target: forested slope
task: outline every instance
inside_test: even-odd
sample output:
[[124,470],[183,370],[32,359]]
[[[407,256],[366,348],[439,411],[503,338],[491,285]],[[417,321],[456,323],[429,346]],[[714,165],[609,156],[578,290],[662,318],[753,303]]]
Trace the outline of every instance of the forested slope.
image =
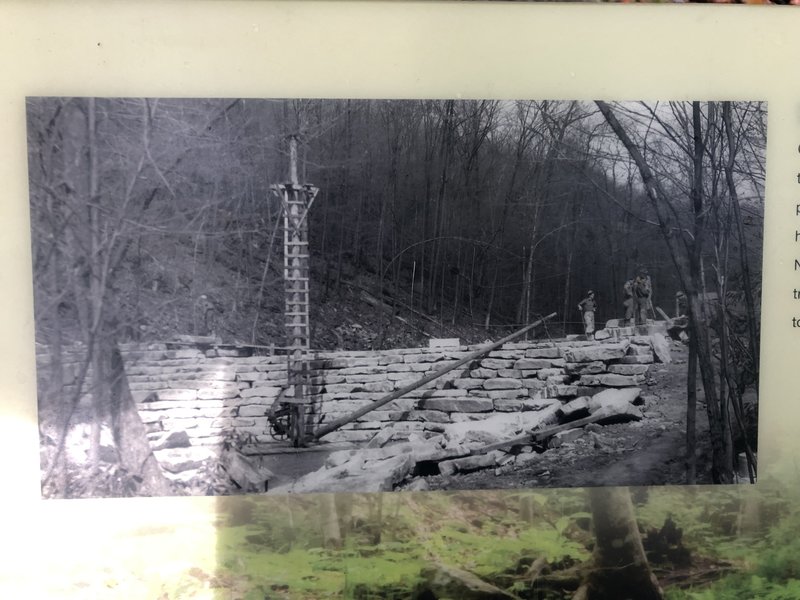
[[[310,213],[312,265],[312,345],[321,348],[362,348],[420,343],[428,336],[461,336],[472,342],[499,335],[497,329],[521,326],[540,314],[559,312],[555,333],[579,331],[577,303],[589,288],[597,293],[600,320],[622,316],[622,285],[639,264],[647,266],[654,281],[656,303],[671,314],[680,283],[631,159],[619,146],[593,106],[589,103],[470,100],[358,101],[352,100],[181,100],[33,98],[28,101],[31,199],[38,341],[86,341],[86,330],[100,328],[120,339],[163,339],[179,333],[215,333],[227,341],[282,345],[282,237],[280,207],[269,186],[286,178],[286,135],[300,134],[301,179],[321,189]],[[690,223],[688,105],[630,105],[619,110],[645,136],[647,157]],[[733,158],[752,272],[760,279],[764,107],[754,103],[734,104],[740,130]],[[708,291],[716,291],[715,277],[725,275],[729,291],[742,289],[736,257],[740,244],[728,205],[720,200],[713,208],[715,238],[701,249],[708,263]],[[708,198],[724,198],[724,141],[719,109],[710,102],[702,115],[707,128]]]

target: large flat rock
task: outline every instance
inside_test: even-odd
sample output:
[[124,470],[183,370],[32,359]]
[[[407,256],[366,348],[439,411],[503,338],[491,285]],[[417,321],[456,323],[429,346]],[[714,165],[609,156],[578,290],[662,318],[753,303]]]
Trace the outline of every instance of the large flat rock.
[[592,397],[589,401],[589,411],[591,415],[604,416],[598,423],[605,424],[620,422],[625,422],[633,420],[641,420],[643,416],[640,409],[632,404],[639,396],[642,391],[638,388],[621,389],[606,390]]
[[672,362],[669,344],[666,338],[662,333],[656,332],[651,336],[653,352],[660,363],[668,364]]
[[159,450],[165,450],[179,448],[187,448],[191,446],[191,441],[189,435],[183,430],[176,430],[169,432],[159,432],[157,436],[150,440],[151,447],[154,451]]
[[405,453],[382,460],[366,461],[357,455],[347,462],[334,468],[322,469],[311,473],[290,484],[269,490],[271,494],[290,493],[356,492],[383,492],[390,491],[409,474],[417,462],[412,455]]
[[513,368],[514,361],[510,359],[487,358],[480,361],[481,367],[488,369],[492,369],[496,370],[498,369]]
[[632,388],[616,389],[608,389],[596,394],[590,398],[590,410],[595,409],[607,403],[624,401],[632,404],[638,399],[641,394],[641,389],[637,387]]
[[432,410],[446,412],[465,412],[469,413],[486,412],[492,411],[494,407],[491,398],[462,397],[457,398],[427,398],[420,401],[419,408],[423,410]]
[[592,416],[602,416],[597,422],[603,425],[618,423],[625,423],[631,421],[640,421],[643,417],[641,410],[637,407],[630,404],[622,405],[617,406],[607,405],[594,412]]
[[498,398],[493,400],[495,411],[500,412],[516,412],[521,411],[523,407],[521,399],[513,398]]
[[541,358],[536,359],[532,358],[523,358],[518,360],[514,364],[514,368],[520,370],[534,370],[553,367],[551,359]]
[[557,412],[560,406],[560,402],[556,401],[537,411],[530,411],[495,414],[485,419],[448,424],[444,426],[444,434],[448,441],[447,446],[459,445],[467,443],[470,436],[470,432],[479,431],[496,441],[501,441],[518,436],[539,426],[554,423],[557,419]]
[[497,459],[505,453],[494,451],[484,454],[480,454],[473,456],[467,456],[450,460],[443,461],[439,463],[439,470],[442,475],[451,475],[455,473],[465,473],[495,466]]
[[621,358],[618,362],[620,364],[652,364],[654,361],[654,355],[650,350],[645,354],[628,355]]
[[628,376],[637,375],[644,375],[647,371],[649,367],[648,365],[629,364],[615,364],[608,367],[609,373]]
[[153,452],[160,465],[163,469],[172,473],[177,473],[200,468],[207,460],[216,460],[218,456],[216,451],[211,448],[198,446],[186,448],[178,448],[159,450]]
[[624,387],[640,385],[644,380],[643,375],[623,375],[611,373],[606,374],[592,375],[585,375],[581,376],[578,384],[582,386],[596,386],[619,387]]
[[589,406],[590,398],[585,396],[571,401],[561,406],[558,410],[559,415],[565,420],[568,421],[587,416],[589,413]]
[[446,440],[443,435],[437,435],[429,439],[400,443],[393,443],[380,448],[356,448],[332,452],[326,459],[324,468],[329,469],[344,465],[355,459],[365,464],[372,462],[381,461],[401,455],[412,455],[416,461],[437,461],[464,455],[469,453],[469,449],[463,446],[452,445],[447,447],[444,446]]
[[527,349],[525,352],[525,358],[549,358],[556,359],[561,357],[561,352],[559,348],[555,346],[550,347],[544,347]]
[[562,446],[563,444],[570,443],[581,437],[585,431],[583,428],[573,428],[575,429],[570,429],[556,433],[548,442],[548,448],[556,448]]
[[566,363],[565,368],[566,374],[574,376],[598,374],[606,371],[606,364],[602,361],[592,361],[594,362],[582,363]]
[[522,385],[519,379],[504,377],[498,377],[494,378],[488,379],[483,383],[483,388],[487,390],[507,390],[520,388]]
[[568,347],[563,349],[564,357],[568,363],[575,363],[613,360],[622,358],[626,353],[630,344],[629,340],[624,340],[618,343],[576,347]]

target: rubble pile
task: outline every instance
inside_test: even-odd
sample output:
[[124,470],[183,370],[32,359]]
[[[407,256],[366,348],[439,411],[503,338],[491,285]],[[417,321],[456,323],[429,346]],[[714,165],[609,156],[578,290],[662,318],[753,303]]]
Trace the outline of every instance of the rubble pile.
[[636,421],[643,419],[640,408],[641,388],[606,389],[592,397],[582,397],[566,403],[553,398],[537,412],[497,413],[480,420],[459,422],[442,425],[441,432],[428,434],[412,433],[407,441],[391,443],[395,426],[389,425],[372,439],[367,446],[334,452],[328,458],[324,467],[290,484],[270,490],[275,493],[325,492],[333,491],[370,492],[390,491],[399,487],[412,490],[425,489],[424,477],[431,475],[450,476],[482,469],[494,469],[497,476],[536,460],[540,453],[573,441],[585,433],[584,426]]

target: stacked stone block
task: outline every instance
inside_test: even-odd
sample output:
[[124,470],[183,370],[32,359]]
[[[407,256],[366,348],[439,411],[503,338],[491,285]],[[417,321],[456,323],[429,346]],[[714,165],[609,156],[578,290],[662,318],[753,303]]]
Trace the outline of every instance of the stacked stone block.
[[[391,426],[395,440],[442,431],[447,423],[479,420],[500,412],[534,411],[598,393],[604,389],[634,387],[644,384],[647,367],[656,360],[653,351],[653,336],[635,336],[610,342],[563,340],[509,344],[387,404],[325,436],[324,441],[364,442]],[[252,349],[228,347],[170,349],[164,344],[125,347],[124,356],[130,388],[154,440],[164,436],[163,432],[185,431],[193,445],[214,445],[232,431],[258,442],[269,442],[267,411],[287,384],[285,356],[252,356]],[[480,346],[463,346],[457,349],[429,348],[397,349],[379,352],[321,352],[311,361],[308,417],[312,429],[348,415],[469,355]],[[44,358],[40,368],[47,369]]]
[[[411,433],[440,432],[447,423],[479,420],[499,412],[540,410],[557,402],[564,404],[578,397],[591,396],[605,389],[640,386],[644,382],[648,365],[655,361],[650,336],[636,336],[619,342],[603,343],[583,341],[564,341],[508,344],[372,412],[326,436],[325,440],[363,442],[390,425],[395,430],[395,439],[407,438]],[[382,353],[338,353],[320,354],[315,362],[320,406],[318,417],[322,422],[329,422],[345,416],[391,393],[464,357],[480,347],[476,346],[447,351],[439,349],[400,349]]]
[[259,442],[267,441],[268,424],[267,412],[286,384],[286,359],[282,356],[252,356],[250,350],[225,348],[222,352],[214,348],[207,350],[196,349],[164,350],[166,356],[176,355],[170,359],[160,359],[150,356],[145,359],[126,353],[125,358],[130,388],[139,405],[140,415],[154,437],[161,431],[185,430],[193,445],[212,445],[220,443],[226,435],[234,432],[243,437]]

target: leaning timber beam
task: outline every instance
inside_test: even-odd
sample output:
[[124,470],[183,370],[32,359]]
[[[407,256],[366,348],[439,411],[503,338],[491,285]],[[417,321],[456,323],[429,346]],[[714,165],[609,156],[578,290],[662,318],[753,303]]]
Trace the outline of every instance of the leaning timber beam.
[[481,357],[509,342],[517,338],[548,320],[556,316],[556,313],[552,313],[494,343],[488,345],[472,353],[453,364],[442,368],[419,380],[385,396],[374,402],[346,416],[336,420],[320,428],[312,435],[312,439],[318,439],[363,416],[368,413],[421,387],[457,368]]
[[655,309],[659,314],[667,323],[667,327],[671,327],[672,325],[672,319],[659,307],[655,307]]

